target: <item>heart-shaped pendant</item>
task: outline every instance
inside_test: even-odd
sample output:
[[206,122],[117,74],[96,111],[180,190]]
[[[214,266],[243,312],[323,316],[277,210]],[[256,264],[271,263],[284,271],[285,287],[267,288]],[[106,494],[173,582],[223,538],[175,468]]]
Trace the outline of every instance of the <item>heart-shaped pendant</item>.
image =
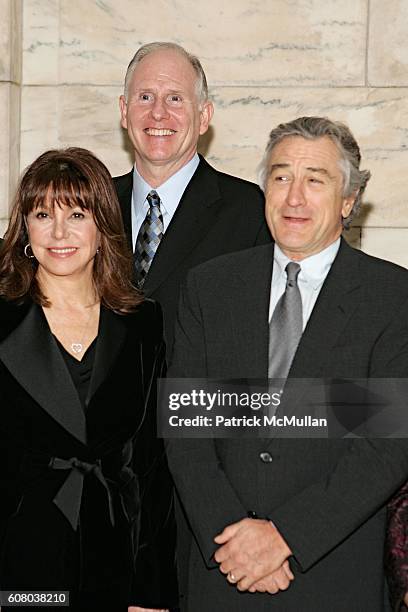
[[77,354],[82,352],[83,348],[83,345],[80,343],[72,343],[71,346],[72,351]]

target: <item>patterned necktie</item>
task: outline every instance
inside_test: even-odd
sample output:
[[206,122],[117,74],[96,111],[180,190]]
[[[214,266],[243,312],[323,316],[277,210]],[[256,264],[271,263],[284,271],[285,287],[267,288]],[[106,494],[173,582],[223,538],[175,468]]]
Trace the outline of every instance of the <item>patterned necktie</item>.
[[149,205],[149,209],[139,231],[136,242],[134,256],[136,272],[136,280],[139,288],[142,288],[146,277],[158,247],[163,236],[164,225],[163,224],[163,217],[160,208],[160,198],[156,191],[152,190],[147,196],[147,200]]
[[294,262],[289,262],[285,269],[287,275],[287,279],[285,291],[279,300],[275,308],[269,327],[269,354],[268,377],[286,379],[294,356],[302,334],[303,328],[302,303],[300,291],[297,282],[297,278],[300,271],[300,265]]

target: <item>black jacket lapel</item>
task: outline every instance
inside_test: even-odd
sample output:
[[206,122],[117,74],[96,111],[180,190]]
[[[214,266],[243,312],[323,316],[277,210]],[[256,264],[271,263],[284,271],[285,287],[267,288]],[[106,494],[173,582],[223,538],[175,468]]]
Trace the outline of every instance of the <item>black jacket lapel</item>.
[[[160,286],[168,276],[194,248],[196,244],[200,242],[212,225],[217,216],[218,210],[213,204],[221,199],[218,181],[217,172],[200,155],[200,163],[185,191],[155,256],[144,284],[144,292],[149,296]],[[125,230],[129,246],[133,251],[131,210],[133,183],[133,170],[127,174],[116,178],[114,181],[122,213]]]
[[132,232],[131,210],[132,202],[133,177],[133,170],[125,175],[113,178],[122,214],[123,222],[128,245],[133,253]]
[[107,375],[118,354],[122,347],[126,334],[126,324],[124,318],[117,314],[101,306],[100,319],[95,358],[86,404],[88,405],[92,397]]
[[81,442],[86,443],[86,428],[85,417],[75,388],[57,344],[49,329],[46,319],[40,306],[32,304],[24,318],[0,343],[0,359],[12,375],[43,409],[63,427]]
[[186,189],[155,256],[144,285],[144,291],[150,296],[157,288],[203,238],[213,224],[218,212],[218,208],[212,205],[221,198],[218,182],[217,173],[202,157],[197,169]]

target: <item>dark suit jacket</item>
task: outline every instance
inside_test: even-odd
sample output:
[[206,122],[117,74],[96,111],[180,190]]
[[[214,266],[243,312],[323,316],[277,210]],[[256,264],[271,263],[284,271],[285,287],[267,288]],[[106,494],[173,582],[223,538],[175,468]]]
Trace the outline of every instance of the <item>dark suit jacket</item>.
[[162,446],[155,433],[155,379],[161,372],[164,350],[160,309],[152,301],[145,301],[133,315],[120,316],[102,307],[94,364],[85,412],[82,407],[63,358],[40,307],[30,302],[20,307],[0,299],[0,589],[70,590],[72,599],[78,591],[92,591],[110,587],[118,592],[117,611],[122,610],[119,601],[158,608],[174,605],[177,600],[174,566],[174,523],[172,517],[172,491]]
[[[173,342],[173,331],[178,303],[180,286],[190,268],[219,255],[248,248],[257,244],[263,244],[271,240],[264,218],[263,205],[263,194],[257,186],[241,179],[216,171],[201,156],[199,165],[185,191],[155,256],[144,285],[146,295],[155,299],[161,304],[164,316],[166,344],[169,355]],[[133,182],[133,171],[123,176],[116,177],[114,181],[122,211],[126,233],[131,247],[131,201]]]
[[[385,503],[408,475],[408,443],[404,440],[354,439],[275,439],[217,439],[173,440],[168,442],[169,464],[193,534],[187,566],[188,577],[180,589],[187,594],[186,610],[197,612],[301,611],[306,612],[378,612],[384,609],[383,549],[385,526]],[[343,243],[323,286],[296,353],[289,376],[293,378],[342,377],[407,377],[408,368],[408,271],[355,250]],[[173,363],[168,375],[175,377],[266,378],[268,358],[268,312],[274,247],[268,245],[218,258],[191,271],[180,307]],[[273,596],[266,594],[239,594],[215,568],[212,556],[216,548],[212,538],[227,525],[243,518],[251,509],[259,516],[271,518],[293,551],[296,578],[288,590]]]

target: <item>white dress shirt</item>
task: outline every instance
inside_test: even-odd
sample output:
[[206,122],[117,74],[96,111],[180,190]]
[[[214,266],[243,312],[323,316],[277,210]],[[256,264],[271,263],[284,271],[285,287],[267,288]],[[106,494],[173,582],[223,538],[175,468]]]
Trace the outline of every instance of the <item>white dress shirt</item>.
[[157,188],[152,187],[139,175],[135,164],[133,176],[132,204],[131,211],[132,233],[132,244],[134,250],[137,237],[140,227],[144,220],[149,209],[149,205],[146,199],[149,192],[153,190],[157,192],[161,201],[160,209],[163,217],[164,233],[168,227],[186,188],[197,168],[200,160],[197,152],[190,161],[161,185]]
[[[338,251],[340,244],[340,238],[327,247],[323,251],[297,262],[301,267],[298,277],[298,284],[302,301],[303,325],[304,330],[314,307],[320,291]],[[285,290],[287,278],[285,270],[287,264],[292,260],[283,253],[279,246],[275,244],[269,313],[269,321],[270,321],[277,303]]]

